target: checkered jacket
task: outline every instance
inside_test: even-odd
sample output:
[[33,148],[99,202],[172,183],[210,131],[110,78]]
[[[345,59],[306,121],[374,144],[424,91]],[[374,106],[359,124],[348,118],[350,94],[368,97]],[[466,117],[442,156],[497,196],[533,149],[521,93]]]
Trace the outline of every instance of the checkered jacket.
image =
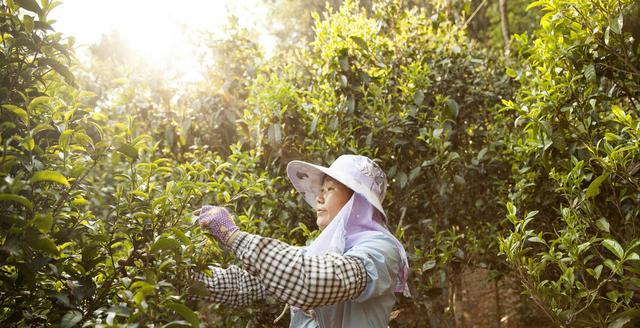
[[226,304],[237,307],[246,305],[270,295],[293,306],[304,309],[308,309],[340,303],[355,298],[365,289],[367,280],[366,271],[361,261],[355,257],[332,254],[320,256],[305,255],[302,248],[291,246],[277,240],[241,232],[230,247],[240,261],[244,269],[231,265],[227,269],[215,268],[211,277],[201,273],[196,274],[194,278],[202,282],[211,294],[207,297],[195,297],[201,300]]

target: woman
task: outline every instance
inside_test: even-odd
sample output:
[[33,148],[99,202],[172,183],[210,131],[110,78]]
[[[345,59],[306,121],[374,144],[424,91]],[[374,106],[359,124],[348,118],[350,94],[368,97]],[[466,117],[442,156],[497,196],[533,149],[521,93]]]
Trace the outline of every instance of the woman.
[[242,267],[232,266],[226,269],[215,268],[212,278],[200,273],[195,277],[204,283],[211,295],[201,299],[237,306],[243,306],[270,295],[292,306],[290,327],[387,327],[390,313],[395,302],[394,292],[402,292],[409,297],[409,290],[406,283],[408,268],[407,258],[401,243],[385,228],[386,216],[381,204],[385,195],[387,185],[385,173],[370,158],[354,155],[342,155],[329,168],[293,160],[287,167],[288,177],[296,188],[316,211],[318,227],[323,231],[308,247],[295,247],[276,240],[246,233],[239,230],[226,209],[212,206],[203,206],[199,219],[200,227],[208,230],[240,260]]

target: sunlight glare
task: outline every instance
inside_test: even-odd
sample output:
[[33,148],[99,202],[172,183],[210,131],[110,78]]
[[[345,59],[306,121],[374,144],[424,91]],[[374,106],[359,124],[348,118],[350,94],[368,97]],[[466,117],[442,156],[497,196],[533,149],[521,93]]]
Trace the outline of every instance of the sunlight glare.
[[[101,36],[116,30],[136,53],[145,58],[145,62],[154,68],[182,74],[182,79],[195,80],[200,78],[198,72],[200,65],[196,56],[197,48],[190,39],[190,34],[198,30],[205,30],[222,37],[222,28],[227,22],[228,13],[238,16],[241,27],[263,31],[267,13],[267,8],[261,0],[245,0],[241,1],[223,0],[208,1],[204,0],[183,0],[178,2],[166,0],[139,0],[135,1],[117,0],[104,1],[96,0],[67,0],[52,12],[52,17],[58,21],[53,26],[64,34],[75,36],[78,45],[88,45],[99,41]],[[275,39],[263,33],[258,39],[267,55],[273,50]]]

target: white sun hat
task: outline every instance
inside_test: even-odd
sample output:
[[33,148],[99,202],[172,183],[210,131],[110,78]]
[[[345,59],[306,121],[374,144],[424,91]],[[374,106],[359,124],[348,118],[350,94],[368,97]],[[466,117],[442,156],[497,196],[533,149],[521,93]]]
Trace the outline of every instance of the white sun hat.
[[287,167],[287,174],[293,185],[303,196],[306,201],[314,210],[317,206],[316,198],[320,191],[323,181],[324,176],[327,175],[340,182],[355,192],[363,196],[370,203],[387,219],[386,214],[382,206],[382,202],[385,196],[387,188],[387,179],[385,174],[377,164],[367,157],[358,155],[342,155],[333,162],[330,167],[326,167],[296,160],[290,162]]

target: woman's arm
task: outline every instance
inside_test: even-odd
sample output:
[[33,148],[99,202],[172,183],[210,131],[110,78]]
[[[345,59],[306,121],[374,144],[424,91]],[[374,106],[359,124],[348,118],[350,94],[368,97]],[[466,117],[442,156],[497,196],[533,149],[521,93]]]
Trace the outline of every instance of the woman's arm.
[[245,270],[257,278],[269,294],[291,305],[306,309],[340,303],[356,297],[365,289],[367,281],[365,268],[361,260],[355,257],[330,254],[319,256],[305,255],[303,249],[286,244],[277,240],[241,232],[237,232],[231,245],[231,249],[240,260]]
[[221,303],[236,307],[246,306],[254,302],[265,298],[265,289],[258,279],[239,267],[233,265],[225,269],[217,267],[213,267],[213,274],[211,277],[202,272],[197,272],[193,277],[194,281],[203,283],[210,295],[205,296],[195,295],[190,295],[188,299],[217,303]]

